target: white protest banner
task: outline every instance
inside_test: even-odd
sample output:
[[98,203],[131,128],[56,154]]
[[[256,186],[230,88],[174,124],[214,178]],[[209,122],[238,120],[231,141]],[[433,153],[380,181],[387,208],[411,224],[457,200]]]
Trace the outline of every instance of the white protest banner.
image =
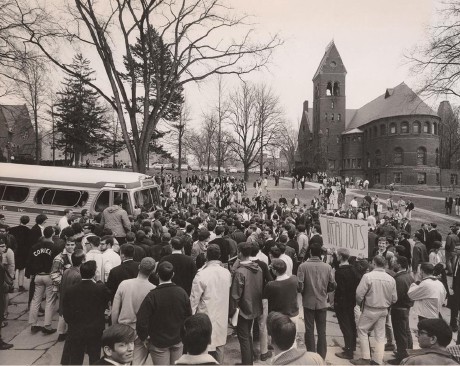
[[344,248],[349,250],[351,256],[361,256],[367,259],[368,255],[368,221],[356,220],[330,216],[321,216],[320,219],[324,247],[333,249]]

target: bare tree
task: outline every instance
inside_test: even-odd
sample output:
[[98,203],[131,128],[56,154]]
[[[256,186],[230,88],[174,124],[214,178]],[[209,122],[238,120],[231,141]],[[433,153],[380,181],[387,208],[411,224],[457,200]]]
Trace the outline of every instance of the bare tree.
[[35,160],[36,164],[40,164],[40,134],[39,129],[43,126],[39,121],[41,110],[46,104],[47,98],[47,93],[50,83],[48,76],[48,70],[45,62],[34,55],[27,57],[29,61],[23,62],[23,66],[15,75],[16,92],[27,104],[32,112],[34,122],[35,138]]
[[443,115],[441,116],[442,122],[439,126],[439,132],[441,141],[439,154],[437,156],[438,161],[437,162],[441,168],[446,169],[456,168],[458,156],[460,152],[460,128],[459,123],[460,107],[455,107],[444,111]]
[[412,66],[412,71],[418,78],[423,77],[419,91],[428,96],[451,95],[460,96],[459,82],[460,80],[460,65],[459,61],[460,57],[460,2],[453,0],[446,0],[438,11],[440,18],[439,22],[431,26],[427,36],[423,42],[412,49],[406,56],[407,59]]
[[[28,42],[36,46],[56,65],[68,73],[73,72],[64,63],[52,45],[57,40],[82,44],[96,51],[104,67],[106,80],[97,83],[92,81],[87,83],[107,100],[117,113],[134,171],[145,171],[145,162],[149,143],[159,122],[170,107],[175,89],[191,82],[199,82],[213,75],[224,75],[235,74],[240,76],[265,67],[274,48],[282,43],[276,35],[266,41],[252,42],[253,29],[248,17],[232,15],[232,10],[224,0],[108,0],[99,2],[92,0],[73,0],[71,6],[52,20],[39,26],[23,24],[29,35]],[[143,72],[137,74],[132,67],[126,73],[125,66],[137,64]],[[131,44],[136,38],[139,45],[138,54],[134,55]],[[171,60],[166,73],[160,60]],[[232,31],[233,37],[222,37],[223,31]],[[156,97],[153,104],[148,97],[153,89]],[[143,96],[143,105],[139,114],[138,101]],[[102,85],[110,85],[110,92],[106,92]],[[124,63],[116,58],[120,54]],[[241,38],[234,34],[242,34]],[[155,72],[150,74],[152,67]]]
[[287,162],[288,166],[288,171],[292,171],[295,166],[295,155],[298,145],[298,140],[297,136],[298,132],[293,126],[288,126],[287,123],[284,123],[281,129],[279,143],[280,155],[284,156]]
[[172,136],[175,141],[174,145],[177,146],[178,152],[178,168],[179,174],[182,169],[182,165],[184,145],[184,137],[187,131],[188,127],[188,123],[190,120],[190,106],[185,102],[181,105],[179,117],[178,121],[168,124],[173,128],[173,132]]
[[244,179],[247,180],[249,169],[254,166],[259,158],[259,164],[261,161],[260,155],[267,146],[274,144],[276,139],[279,135],[280,127],[280,120],[274,117],[267,105],[269,100],[273,101],[277,98],[269,98],[268,88],[264,86],[257,87],[243,82],[240,88],[230,96],[230,107],[231,113],[229,121],[234,137],[230,148],[243,164],[244,170]]

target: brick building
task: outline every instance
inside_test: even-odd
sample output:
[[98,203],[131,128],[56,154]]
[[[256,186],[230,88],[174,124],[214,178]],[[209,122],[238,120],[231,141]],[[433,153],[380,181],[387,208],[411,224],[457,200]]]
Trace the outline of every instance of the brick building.
[[368,179],[372,185],[384,185],[392,183],[407,185],[425,184],[434,186],[439,185],[440,175],[440,132],[441,118],[410,89],[404,82],[393,88],[386,89],[383,94],[358,109],[346,109],[346,68],[333,41],[328,46],[313,79],[313,108],[309,108],[308,100],[304,102],[298,138],[298,149],[296,155],[296,167],[318,171],[325,171],[331,176],[362,178]]
[[35,159],[35,138],[34,129],[26,104],[22,105],[0,105],[0,159],[5,161],[9,158],[13,157],[13,159]]

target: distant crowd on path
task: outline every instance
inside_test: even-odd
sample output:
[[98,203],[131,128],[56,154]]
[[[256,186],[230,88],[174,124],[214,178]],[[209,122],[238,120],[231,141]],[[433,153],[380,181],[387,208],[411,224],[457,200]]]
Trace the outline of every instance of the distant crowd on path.
[[[377,220],[379,212],[365,212],[370,228],[367,258],[353,257],[347,249],[327,250],[324,245],[319,220],[321,214],[359,213],[352,205],[344,210],[324,207],[324,201],[303,204],[296,195],[289,201],[283,197],[274,202],[267,193],[259,202],[245,196],[245,184],[229,177],[187,177],[184,182],[172,177],[160,178],[162,193],[159,204],[140,206],[136,216],[129,216],[119,198],[99,215],[92,217],[85,211],[78,214],[68,209],[56,225],[47,225],[47,215],[39,214],[31,228],[29,216],[21,216],[19,225],[11,228],[4,224],[4,216],[0,214],[1,291],[0,319],[6,327],[9,293],[16,290],[13,279],[17,279],[18,291],[26,292],[24,276],[31,278],[29,290],[29,323],[31,333],[58,334],[58,341],[65,341],[60,364],[82,364],[87,353],[91,364],[225,364],[225,348],[229,326],[235,327],[243,364],[253,364],[255,357],[277,364],[324,364],[328,349],[326,341],[327,309],[334,309],[344,338],[344,350],[335,355],[356,364],[383,363],[384,350],[395,350],[394,364],[457,364],[460,351],[457,346],[449,346],[453,331],[457,331],[460,296],[460,273],[458,269],[460,253],[460,224],[453,226],[446,239],[446,256],[440,254],[442,235],[438,232],[436,222],[412,230],[409,214],[396,223],[385,215]],[[300,317],[298,295],[302,300],[306,350],[296,344],[296,330]],[[409,325],[410,310],[418,317],[419,350],[414,350]],[[441,317],[441,309],[447,298],[451,313],[449,325]],[[376,343],[373,352],[369,349],[369,334],[372,330]],[[453,294],[447,286],[447,275],[453,275]],[[57,311],[60,315],[56,329],[52,327],[52,318]],[[1,340],[0,350],[14,347]],[[358,358],[356,352],[357,336],[361,351]],[[188,195],[199,190],[196,201]],[[253,342],[258,333],[258,346]]]

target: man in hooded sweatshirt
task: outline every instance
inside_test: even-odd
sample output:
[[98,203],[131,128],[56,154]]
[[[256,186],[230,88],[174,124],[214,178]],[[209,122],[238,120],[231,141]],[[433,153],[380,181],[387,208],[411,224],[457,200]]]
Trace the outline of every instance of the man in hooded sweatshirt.
[[231,316],[239,309],[237,328],[237,334],[240,345],[242,360],[243,365],[253,365],[253,344],[251,331],[254,320],[262,314],[263,273],[258,264],[250,260],[252,249],[252,244],[247,242],[238,243],[238,250],[240,262],[234,274],[230,292],[230,310],[229,312]]
[[102,213],[102,217],[100,223],[103,228],[108,228],[112,230],[113,236],[117,239],[118,243],[122,244],[126,243],[126,233],[130,231],[131,225],[127,212],[122,208],[123,201],[121,197],[114,197],[114,205],[106,208]]

